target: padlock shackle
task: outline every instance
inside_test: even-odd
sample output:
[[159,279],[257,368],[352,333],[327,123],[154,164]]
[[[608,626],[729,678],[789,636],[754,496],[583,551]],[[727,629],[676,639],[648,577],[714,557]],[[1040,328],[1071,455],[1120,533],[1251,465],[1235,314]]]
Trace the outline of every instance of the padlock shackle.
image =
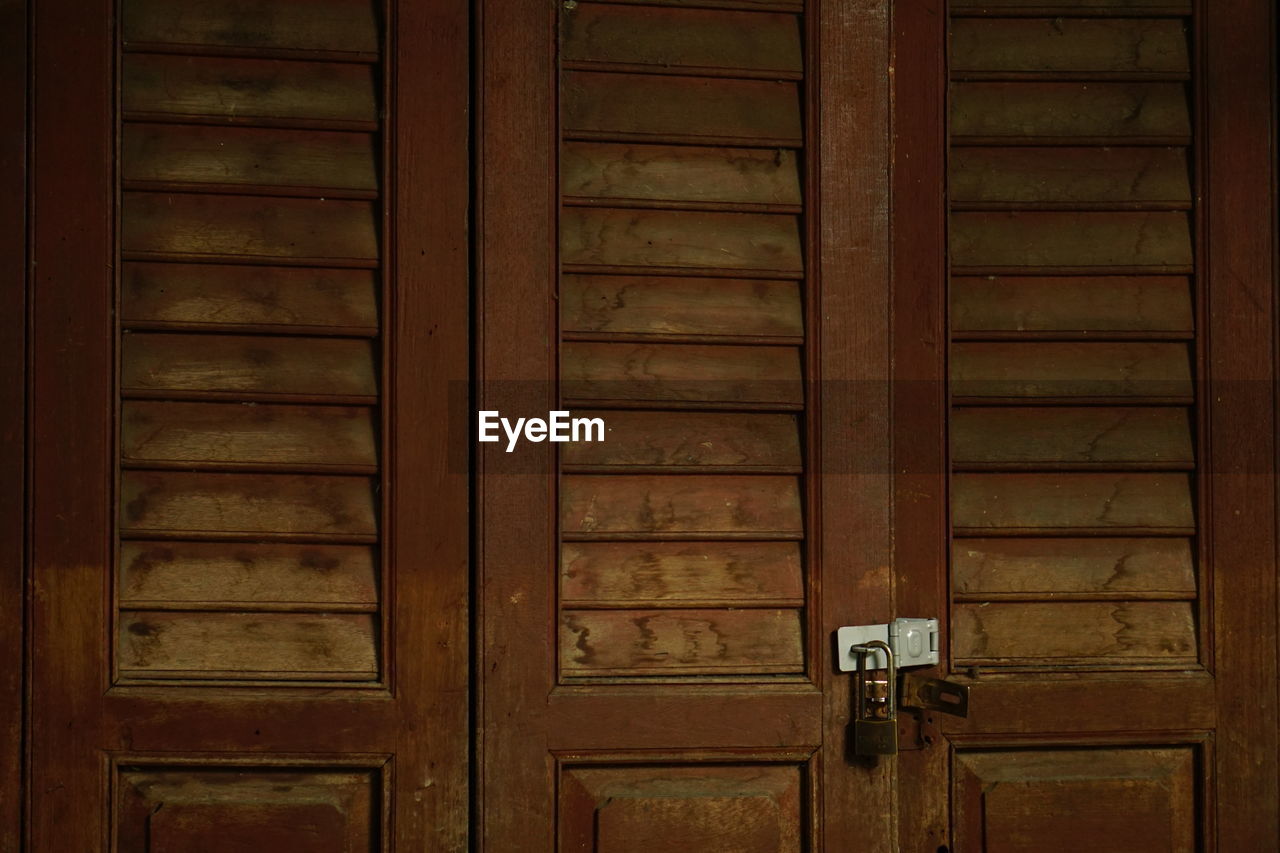
[[896,717],[896,668],[893,651],[885,641],[871,640],[851,647],[851,651],[858,656],[858,710],[859,718],[866,719],[869,708],[866,695],[867,673],[867,660],[873,651],[880,651],[885,655],[887,664],[886,669],[887,676],[886,703],[887,718],[891,720]]

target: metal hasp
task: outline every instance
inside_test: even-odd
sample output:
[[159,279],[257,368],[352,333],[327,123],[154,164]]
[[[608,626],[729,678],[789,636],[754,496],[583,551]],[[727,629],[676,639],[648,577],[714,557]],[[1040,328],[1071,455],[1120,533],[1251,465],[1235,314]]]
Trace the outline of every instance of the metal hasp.
[[[939,620],[932,618],[897,618],[892,623],[842,627],[837,630],[837,663],[840,671],[853,672],[859,668],[859,656],[853,647],[876,642],[885,643],[894,655],[897,668],[935,665],[939,663]],[[874,650],[867,653],[872,657],[867,661],[867,668],[873,670],[887,669],[888,664],[884,651]]]

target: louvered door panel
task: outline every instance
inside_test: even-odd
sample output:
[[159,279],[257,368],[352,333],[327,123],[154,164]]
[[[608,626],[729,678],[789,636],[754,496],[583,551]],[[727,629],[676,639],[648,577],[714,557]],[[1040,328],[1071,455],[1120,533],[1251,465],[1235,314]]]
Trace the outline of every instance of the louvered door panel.
[[1054,6],[1008,2],[953,5],[950,66],[951,458],[953,653],[955,667],[1075,668],[1188,667],[1198,661],[1196,378],[1196,256],[1189,21],[1163,4],[1079,2]]
[[345,0],[261,4],[251,14],[237,3],[158,3],[130,0],[123,15],[120,253],[120,473],[117,676],[122,682],[161,680],[365,684],[380,680],[380,432],[381,232],[380,38],[374,6]]
[[800,16],[792,14],[654,4],[582,3],[563,15],[560,258],[561,393],[564,407],[605,418],[606,441],[563,445],[560,499],[561,553],[559,663],[561,680],[794,678],[806,672],[803,479],[804,384],[803,226]]

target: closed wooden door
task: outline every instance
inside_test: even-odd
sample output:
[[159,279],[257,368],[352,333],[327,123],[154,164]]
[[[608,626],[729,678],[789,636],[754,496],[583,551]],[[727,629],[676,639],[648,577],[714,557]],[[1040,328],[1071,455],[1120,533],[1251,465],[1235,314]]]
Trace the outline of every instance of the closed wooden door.
[[[1272,849],[1276,842],[1274,296],[1269,13],[1261,2],[1225,11],[1175,2],[992,3],[582,2],[529,2],[484,4],[479,22],[478,407],[529,417],[560,408],[605,420],[604,443],[483,445],[478,458],[478,838],[486,850],[982,851]],[[901,616],[940,618],[942,664],[927,672],[970,688],[968,719],[902,711],[899,755],[875,760],[850,755],[850,677],[835,670],[834,630]]]
[[448,423],[467,378],[466,7],[462,3],[262,2],[127,2],[120,5],[53,2],[35,8],[31,275],[29,733],[27,846],[40,851],[461,850],[466,845],[467,478],[465,449],[450,456]]

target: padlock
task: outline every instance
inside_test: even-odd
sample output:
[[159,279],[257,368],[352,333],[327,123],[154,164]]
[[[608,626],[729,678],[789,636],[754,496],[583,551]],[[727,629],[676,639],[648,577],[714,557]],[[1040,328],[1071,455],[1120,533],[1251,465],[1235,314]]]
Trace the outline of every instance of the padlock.
[[[858,755],[892,755],[897,753],[897,725],[894,695],[896,688],[896,669],[892,649],[884,641],[874,640],[852,647],[852,652],[858,655],[857,691],[853,726],[854,753]],[[872,682],[868,677],[867,660],[874,650],[884,653],[887,663],[885,682]],[[884,690],[874,690],[871,685],[882,685]]]

